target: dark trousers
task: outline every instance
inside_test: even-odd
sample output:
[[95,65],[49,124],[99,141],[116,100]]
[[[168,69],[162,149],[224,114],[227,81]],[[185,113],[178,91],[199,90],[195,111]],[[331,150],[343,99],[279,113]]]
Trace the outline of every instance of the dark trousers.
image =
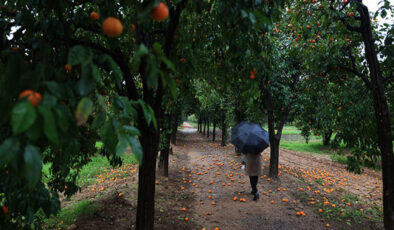
[[252,193],[255,193],[253,194],[257,193],[258,189],[257,191],[258,176],[249,176],[250,180],[250,182],[252,189]]

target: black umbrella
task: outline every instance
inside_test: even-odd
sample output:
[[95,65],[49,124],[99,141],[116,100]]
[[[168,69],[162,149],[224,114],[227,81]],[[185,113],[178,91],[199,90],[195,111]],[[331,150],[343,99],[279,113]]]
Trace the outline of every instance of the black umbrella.
[[269,146],[269,136],[268,132],[263,129],[260,125],[253,123],[243,121],[236,126],[232,128],[231,134],[231,141],[241,152],[245,153],[258,154],[260,153]]

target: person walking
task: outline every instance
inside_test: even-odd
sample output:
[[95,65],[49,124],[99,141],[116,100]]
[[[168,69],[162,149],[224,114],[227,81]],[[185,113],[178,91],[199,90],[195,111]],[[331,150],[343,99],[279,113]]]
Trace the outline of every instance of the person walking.
[[251,194],[255,196],[254,197],[253,200],[257,200],[259,199],[259,195],[257,187],[258,179],[263,173],[262,172],[262,158],[260,153],[258,154],[247,154],[245,155],[246,165],[246,175],[248,175],[250,179],[250,183],[252,188]]

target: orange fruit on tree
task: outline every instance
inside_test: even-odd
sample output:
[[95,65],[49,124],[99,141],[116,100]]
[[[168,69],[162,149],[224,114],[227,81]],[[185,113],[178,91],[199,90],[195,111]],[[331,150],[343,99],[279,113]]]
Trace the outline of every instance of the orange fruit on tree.
[[188,221],[190,219],[187,217],[185,217],[185,221]]
[[157,7],[152,10],[151,15],[154,20],[159,21],[166,19],[169,15],[169,10],[166,4],[162,2],[160,2],[157,6]]
[[102,25],[102,29],[105,35],[112,38],[119,37],[121,34],[123,30],[123,26],[119,19],[118,19],[114,17],[107,17],[109,18],[105,19]]
[[97,20],[99,17],[98,13],[93,11],[93,12],[90,13],[90,18],[93,20]]
[[135,31],[136,29],[136,28],[135,24],[132,24],[131,27],[132,31]]
[[6,214],[8,213],[8,207],[6,206],[1,207],[3,208],[3,213]]
[[23,98],[27,97],[27,99],[33,106],[37,106],[41,101],[42,99],[42,95],[40,93],[30,90],[26,90],[19,94],[19,98]]
[[66,64],[65,67],[64,67],[67,72],[70,72],[72,70],[72,66],[71,66],[68,64]]

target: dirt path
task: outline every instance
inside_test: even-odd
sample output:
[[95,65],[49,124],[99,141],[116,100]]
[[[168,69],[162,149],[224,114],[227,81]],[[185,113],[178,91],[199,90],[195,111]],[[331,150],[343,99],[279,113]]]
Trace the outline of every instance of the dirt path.
[[[345,171],[344,167],[324,157],[317,157],[282,149],[280,154],[281,172],[280,181],[271,181],[265,176],[261,177],[258,186],[261,197],[257,202],[252,200],[248,178],[241,169],[241,158],[235,155],[232,146],[220,147],[218,143],[210,142],[199,134],[186,123],[178,138],[178,144],[175,148],[175,154],[183,154],[187,155],[187,161],[180,160],[175,163],[182,168],[178,172],[183,181],[179,184],[179,192],[191,194],[194,201],[189,205],[192,209],[185,212],[185,217],[189,217],[189,222],[211,230],[217,227],[221,229],[327,229],[326,224],[330,224],[330,228],[341,229],[344,225],[328,219],[319,214],[318,210],[314,203],[325,202],[332,206],[333,202],[327,201],[341,198],[344,191],[362,195],[367,193],[378,192],[381,182],[372,172],[361,176],[356,176]],[[269,149],[263,155],[265,173],[267,174]],[[360,224],[354,223],[352,228],[363,229],[376,228],[373,224],[365,228]],[[305,212],[306,216],[297,216],[297,212]],[[245,199],[245,202],[240,202],[241,198]],[[377,203],[380,198],[375,196]],[[367,182],[369,186],[362,187]],[[320,184],[314,180],[321,180]],[[362,204],[353,204],[354,207]],[[238,198],[234,201],[234,197]]]
[[[236,230],[273,229],[277,230],[300,229],[376,229],[382,229],[381,206],[381,178],[377,173],[368,170],[360,176],[346,172],[343,165],[331,161],[328,157],[317,155],[317,156],[281,149],[280,154],[280,181],[272,181],[267,177],[269,164],[269,149],[263,152],[263,168],[264,174],[259,180],[258,187],[261,199],[253,201],[248,177],[241,168],[241,156],[237,156],[232,145],[221,147],[219,142],[212,142],[200,134],[185,122],[178,134],[177,143],[174,147],[174,154],[170,156],[169,175],[168,179],[157,174],[155,202],[155,229],[202,230],[227,229]],[[93,213],[81,215],[68,229],[79,229],[88,230],[100,228],[101,230],[112,229],[135,229],[135,220],[137,200],[138,165],[125,165],[120,168],[107,171],[97,177],[97,182],[84,188],[68,202],[72,203],[83,200],[89,200],[94,208]]]

